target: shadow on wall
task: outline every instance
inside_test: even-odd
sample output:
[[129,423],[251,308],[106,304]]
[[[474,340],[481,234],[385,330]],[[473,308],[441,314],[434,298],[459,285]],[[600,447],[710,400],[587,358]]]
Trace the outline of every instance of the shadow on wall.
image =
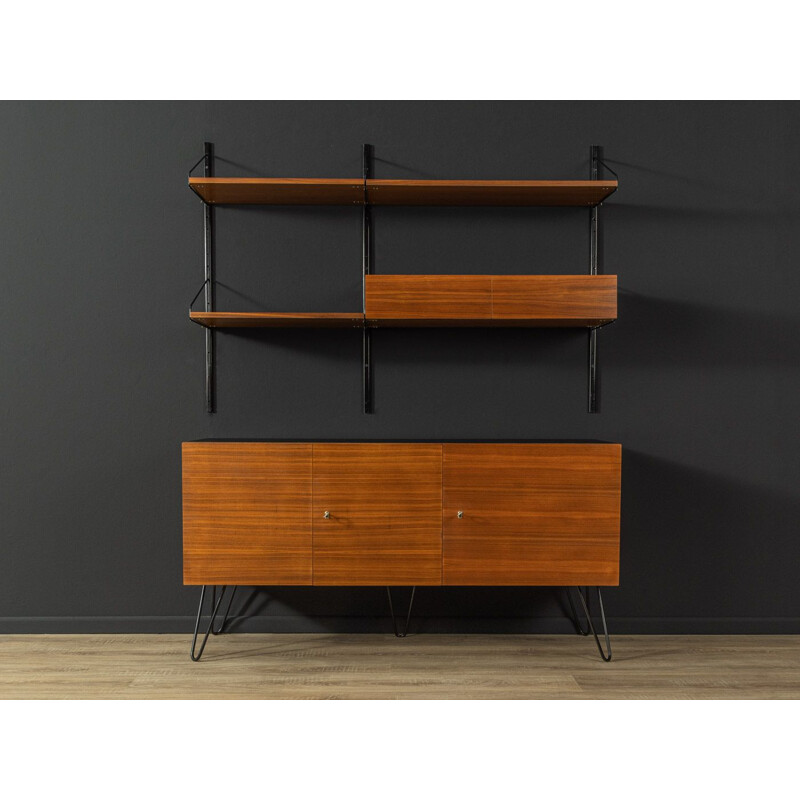
[[[610,594],[609,615],[638,621],[623,629],[628,632],[747,632],[736,619],[751,618],[754,632],[765,632],[765,619],[775,620],[776,632],[789,632],[779,623],[780,618],[800,629],[800,584],[794,577],[800,558],[800,539],[797,535],[800,501],[797,491],[786,494],[627,449],[623,454],[622,507],[621,589]],[[748,538],[730,536],[730,531],[750,530]],[[647,623],[647,618],[659,618],[663,621]]]
[[[615,336],[614,345],[606,350],[603,357],[615,363],[628,363],[635,365],[653,362],[656,355],[659,368],[669,367],[733,365],[747,367],[777,364],[800,366],[800,316],[728,308],[707,304],[659,299],[619,289],[619,322],[614,325],[614,334],[624,326],[626,335]],[[636,336],[628,335],[634,329]]]

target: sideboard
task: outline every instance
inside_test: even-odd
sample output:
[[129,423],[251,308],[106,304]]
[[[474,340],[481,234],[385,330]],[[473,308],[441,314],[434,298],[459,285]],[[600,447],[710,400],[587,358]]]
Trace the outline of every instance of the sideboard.
[[[580,634],[593,633],[603,659],[611,658],[600,587],[619,584],[621,445],[593,442],[340,441],[206,440],[183,443],[183,584],[202,586],[191,657],[198,661],[210,633],[218,633],[214,622],[228,586],[228,611],[237,585],[378,586],[393,586],[575,586],[588,624],[585,630],[575,621]],[[596,587],[607,653],[603,652],[588,605],[588,587]],[[210,620],[199,653],[195,649],[207,587],[213,587]],[[573,587],[567,592],[574,615]]]

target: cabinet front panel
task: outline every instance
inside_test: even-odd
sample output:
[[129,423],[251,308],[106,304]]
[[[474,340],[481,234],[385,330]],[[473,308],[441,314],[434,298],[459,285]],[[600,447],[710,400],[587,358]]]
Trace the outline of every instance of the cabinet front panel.
[[313,515],[314,585],[441,585],[442,446],[436,444],[373,443],[313,444]]
[[492,317],[491,276],[401,275],[367,275],[365,286],[365,310],[367,319],[389,325],[392,321],[405,326],[412,325],[415,319],[431,324],[438,320],[458,319],[475,320],[485,319],[488,325]]
[[576,320],[585,320],[587,324],[601,320],[612,320],[617,318],[617,277],[613,275],[568,275],[562,276],[540,275],[496,276],[492,280],[493,316],[495,320],[537,318],[546,319],[552,322],[562,319],[574,324]]
[[308,585],[312,583],[311,485],[312,446],[308,444],[192,442],[183,444],[183,539],[185,584]]
[[616,444],[447,444],[443,446],[443,584],[454,585],[617,585],[619,581],[619,535],[621,446]]

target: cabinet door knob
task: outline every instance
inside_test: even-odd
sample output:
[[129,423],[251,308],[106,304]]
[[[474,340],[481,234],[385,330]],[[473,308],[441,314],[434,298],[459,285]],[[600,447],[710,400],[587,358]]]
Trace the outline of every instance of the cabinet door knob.
[[329,519],[330,517],[330,512],[326,510],[326,512],[325,510],[323,516],[325,519]]
[[461,510],[460,509],[457,513],[457,517],[460,519],[463,518],[463,511]]

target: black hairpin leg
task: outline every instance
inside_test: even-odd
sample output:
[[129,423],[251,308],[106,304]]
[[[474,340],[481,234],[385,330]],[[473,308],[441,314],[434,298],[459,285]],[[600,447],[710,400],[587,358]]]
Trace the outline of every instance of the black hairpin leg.
[[[588,627],[584,630],[581,626],[577,611],[572,596],[572,587],[566,587],[566,591],[569,604],[571,611],[571,620],[578,634],[582,636],[588,636],[590,631]],[[580,587],[576,587],[579,594],[581,593]]]
[[[218,635],[224,632],[225,627],[230,611],[234,597],[236,593],[237,587],[233,585],[230,592],[225,612],[222,621],[217,630],[211,629],[211,635]],[[226,587],[223,587],[222,593],[224,593]]]
[[386,588],[395,636],[399,638],[403,638],[407,636],[416,587],[412,587],[411,595],[404,627],[402,633],[398,628],[397,621],[394,610],[392,599],[391,589],[387,586]]
[[212,611],[208,626],[202,641],[199,651],[196,652],[196,647],[207,586],[203,585],[201,589],[200,599],[190,654],[192,661],[199,662],[210,634],[216,635],[222,632],[230,607],[235,589],[231,594],[229,599],[228,606],[222,625],[215,632],[213,629],[214,622],[225,593],[226,586],[221,587],[221,591],[218,598],[215,599],[216,593],[216,587],[212,587],[212,596],[211,601]]
[[[596,587],[600,617],[602,624],[602,630],[605,640],[605,651],[604,651],[597,633],[593,624],[586,599],[580,589],[580,587],[577,587],[577,593],[587,621],[588,629],[587,633],[581,629],[576,616],[576,626],[580,635],[587,635],[591,632],[595,640],[599,652],[602,658],[606,662],[610,662],[612,658],[612,652],[609,634],[608,633],[601,592],[600,587]],[[571,587],[567,587],[570,605],[574,613],[575,609],[571,596]]]

